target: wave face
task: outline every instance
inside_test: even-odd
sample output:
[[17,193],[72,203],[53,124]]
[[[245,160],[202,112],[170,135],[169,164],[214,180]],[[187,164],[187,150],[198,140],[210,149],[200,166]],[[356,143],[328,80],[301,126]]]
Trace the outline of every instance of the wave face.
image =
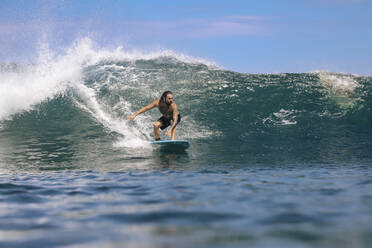
[[[152,139],[152,123],[161,116],[157,110],[152,110],[130,121],[126,117],[156,99],[166,90],[172,90],[182,116],[182,121],[177,131],[178,138],[190,140],[195,150],[191,150],[197,161],[205,160],[212,163],[296,162],[318,162],[371,161],[372,133],[372,78],[337,73],[321,72],[298,74],[243,74],[222,69],[212,63],[188,57],[168,51],[148,54],[126,53],[120,48],[112,51],[94,48],[89,40],[82,40],[62,55],[56,56],[46,52],[35,65],[5,64],[0,65],[1,83],[0,112],[2,141],[10,150],[19,151],[21,144],[30,148],[32,143],[45,152],[35,159],[57,162],[59,151],[69,158],[84,157],[80,150],[92,150],[110,157],[115,150],[129,154],[133,149],[142,149],[148,146],[148,140]],[[29,161],[32,156],[24,155]],[[92,155],[92,162],[97,157]]]

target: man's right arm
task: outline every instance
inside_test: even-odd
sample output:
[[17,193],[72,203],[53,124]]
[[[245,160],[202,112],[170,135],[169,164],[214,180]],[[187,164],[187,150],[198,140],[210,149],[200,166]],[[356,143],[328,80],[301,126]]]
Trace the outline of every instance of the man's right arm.
[[157,107],[158,103],[159,100],[154,100],[152,103],[142,108],[132,115],[127,117],[129,118],[127,119],[131,119],[133,120],[136,116],[149,110],[153,108]]

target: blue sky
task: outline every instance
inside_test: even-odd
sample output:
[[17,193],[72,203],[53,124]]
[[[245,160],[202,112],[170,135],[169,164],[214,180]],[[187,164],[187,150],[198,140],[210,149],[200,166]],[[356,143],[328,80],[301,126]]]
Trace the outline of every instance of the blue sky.
[[165,49],[212,61],[223,67],[234,71],[252,73],[303,72],[318,70],[372,75],[372,0],[200,0],[135,0],[111,0],[0,0],[0,61],[32,61],[35,56],[38,44],[46,39],[51,47],[57,51],[68,46],[78,38],[87,36],[101,46],[110,48],[121,45],[127,49],[140,49],[146,51]]

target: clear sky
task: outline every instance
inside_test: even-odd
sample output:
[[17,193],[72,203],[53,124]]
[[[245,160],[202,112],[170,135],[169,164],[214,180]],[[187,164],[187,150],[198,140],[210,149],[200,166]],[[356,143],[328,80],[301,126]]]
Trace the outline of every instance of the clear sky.
[[66,47],[80,37],[89,37],[97,44],[103,47],[114,47],[120,45],[129,50],[134,49],[149,51],[163,49],[177,52],[215,62],[224,68],[239,72],[256,73],[305,72],[317,70],[372,75],[372,0],[187,0],[54,0],[0,0],[0,61],[33,61],[38,42],[47,40],[51,47],[56,50]]

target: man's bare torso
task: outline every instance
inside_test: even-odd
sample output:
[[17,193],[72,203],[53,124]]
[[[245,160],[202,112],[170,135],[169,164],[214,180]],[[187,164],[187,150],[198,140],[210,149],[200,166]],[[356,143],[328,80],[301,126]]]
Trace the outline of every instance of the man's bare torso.
[[175,105],[174,101],[171,105],[168,105],[165,103],[159,100],[158,104],[157,106],[159,110],[165,118],[170,119],[174,118],[173,117],[173,110],[174,112],[173,106]]

